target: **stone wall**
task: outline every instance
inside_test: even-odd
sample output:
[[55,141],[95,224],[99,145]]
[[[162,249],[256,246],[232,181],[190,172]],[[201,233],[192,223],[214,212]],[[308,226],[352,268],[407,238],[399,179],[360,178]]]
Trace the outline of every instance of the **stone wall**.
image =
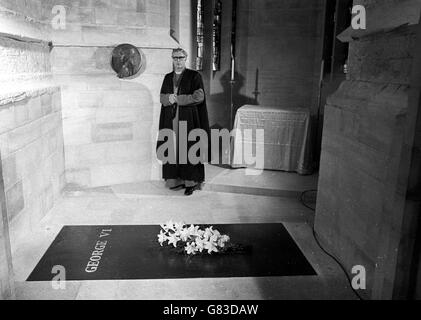
[[23,92],[18,95],[14,95],[0,101],[0,145],[7,214],[10,225],[11,240],[13,250],[20,237],[24,236],[37,226],[39,222],[52,207],[60,195],[65,183],[64,176],[64,154],[60,88],[47,87],[47,88]]
[[[231,36],[233,4],[231,0],[223,0],[222,5],[221,64],[220,71],[213,72],[212,67],[211,54],[206,54],[204,60],[204,69],[202,73],[208,95],[208,105],[210,122],[211,126],[229,128],[231,112],[231,90],[233,99],[234,111],[234,118],[237,109],[247,104],[274,106],[279,108],[288,107],[304,107],[309,108],[316,114],[317,110],[318,82],[319,78],[322,47],[323,8],[321,0],[280,1],[276,0],[264,0],[260,1],[240,0],[237,5],[236,64],[235,84],[231,89]],[[205,53],[212,53],[212,17],[215,1],[206,1],[204,5],[205,15]]]
[[250,99],[255,100],[256,83],[258,89],[257,102],[261,105],[266,105],[282,107],[303,107],[312,109],[313,113],[317,113],[317,103],[318,85],[322,48],[323,7],[321,1],[308,0],[290,1],[264,0],[266,1],[239,1],[238,34],[238,57],[237,62],[242,88],[238,88],[240,93]]
[[[232,17],[232,0],[222,2],[221,43],[221,53],[220,70],[216,72],[212,72],[212,61],[209,59],[209,71],[204,73],[208,78],[209,82],[208,97],[208,106],[210,125],[215,127],[230,128],[230,124],[231,88],[230,79],[231,81],[231,39]],[[236,98],[237,105],[243,103],[239,101],[241,98],[240,94],[233,94],[234,98]],[[205,48],[206,52],[211,52],[212,48]]]
[[50,53],[49,43],[51,35],[47,26],[38,19],[42,19],[41,0],[35,0],[21,1],[13,0],[0,0],[0,57],[3,59],[0,67],[0,92],[6,92],[15,90],[23,83],[18,81],[27,81],[45,79],[51,72],[49,52]]
[[192,69],[196,69],[196,51],[196,36],[195,38],[196,30],[196,26],[195,24],[196,20],[194,17],[196,14],[196,0],[179,0],[178,2],[179,6],[177,11],[179,14],[179,32],[180,38],[178,39],[180,46],[186,49],[189,53],[189,57],[187,63],[187,67]]
[[52,11],[47,12],[46,7],[42,5],[49,1],[41,0],[0,0],[0,6],[5,9],[10,10],[11,13],[24,16],[34,21],[36,20],[41,21],[45,19],[47,15]]
[[[129,1],[101,1],[101,3],[85,1],[62,1],[68,11],[68,19],[66,29],[53,31],[52,69],[55,82],[61,85],[63,93],[63,123],[66,158],[66,177],[68,183],[84,187],[92,187],[140,181],[160,178],[160,168],[155,156],[155,141],[158,130],[158,120],[160,111],[159,96],[162,81],[165,74],[172,71],[171,50],[179,45],[170,37],[170,7],[168,1],[159,0],[131,0]],[[119,80],[111,67],[111,54],[114,47],[123,43],[129,43],[139,48],[143,56],[144,64],[140,76],[130,80]]]
[[5,233],[10,233],[11,249],[15,251],[20,238],[28,234],[50,210],[58,198],[64,186],[64,154],[60,88],[51,82],[51,65],[50,61],[51,45],[51,28],[46,22],[47,12],[41,0],[16,1],[2,0],[0,4],[0,151],[4,199],[2,201]]
[[29,79],[35,77],[41,77],[50,71],[50,66],[49,47],[44,43],[34,44],[16,41],[12,39],[4,38],[0,38],[0,56],[7,57],[7,63],[0,63],[0,82],[7,82],[22,79]]
[[[164,74],[171,71],[171,50],[179,45],[169,36],[170,8],[167,0],[80,1],[0,0],[0,178],[1,221],[0,226],[0,289],[2,298],[13,297],[12,254],[17,250],[20,239],[30,233],[53,206],[67,182],[89,187],[160,178],[160,166],[154,159],[154,142],[158,129],[158,119],[160,110],[159,93]],[[141,77],[127,81],[119,80],[111,69],[110,63],[112,49],[120,43],[131,43],[141,50],[144,60]],[[51,23],[54,16],[51,9],[56,5],[63,5],[66,11],[66,25],[64,30],[55,30]],[[64,150],[66,154],[66,173]]]
[[2,168],[0,165],[0,300],[10,299],[14,297],[13,265],[12,260],[10,241],[9,234],[9,228],[6,210],[6,205],[3,180],[1,179],[2,175]]
[[[367,269],[367,291],[359,291],[365,298],[382,299],[393,298],[400,245],[408,241],[408,234],[402,233],[407,180],[401,169],[405,131],[408,125],[408,107],[409,87],[416,39],[415,26],[409,26],[389,31],[368,35],[350,43],[350,78],[342,84],[337,92],[329,97],[325,110],[324,127],[317,210],[315,225],[319,237],[327,248],[338,257],[352,276],[351,271],[354,266],[361,265]],[[399,5],[400,1],[391,1],[381,10],[385,17],[394,17],[393,5]],[[357,1],[366,6],[369,12],[386,3],[382,1]]]

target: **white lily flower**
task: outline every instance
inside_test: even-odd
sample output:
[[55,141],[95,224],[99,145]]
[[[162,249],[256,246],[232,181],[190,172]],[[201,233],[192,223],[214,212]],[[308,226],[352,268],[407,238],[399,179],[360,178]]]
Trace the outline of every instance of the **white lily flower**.
[[164,230],[166,232],[169,230],[167,225],[165,224],[161,224],[160,226],[162,230]]
[[169,230],[176,231],[174,226],[176,225],[174,223],[171,219],[166,225],[167,229]]
[[194,255],[200,252],[201,253],[206,250],[210,255],[214,252],[219,252],[219,249],[225,248],[226,244],[230,241],[230,237],[222,234],[212,226],[211,226],[202,231],[199,226],[191,225],[189,227],[185,224],[180,222],[175,223],[171,220],[166,224],[160,225],[162,230],[158,236],[158,241],[162,247],[168,240],[168,245],[173,245],[176,249],[178,243],[181,242],[185,245],[185,252],[189,255]]
[[196,247],[194,243],[188,243],[186,247],[185,248],[186,251],[188,255],[192,255],[196,254],[197,250]]
[[202,239],[198,238],[196,240],[196,247],[201,254],[205,248],[206,241]]
[[175,248],[177,247],[177,243],[181,240],[174,234],[171,234],[169,238],[168,239],[168,244],[170,245],[172,244]]
[[213,242],[209,241],[205,243],[205,245],[204,249],[207,250],[208,250],[208,254],[211,254],[212,252],[216,252],[216,253],[220,251],[217,248],[217,244]]
[[191,238],[191,232],[190,234],[189,229],[185,228],[181,230],[179,235],[182,241],[186,242],[187,241]]
[[213,232],[212,228],[207,228],[205,231],[205,232],[203,236],[206,240],[208,240],[213,236]]
[[213,230],[213,235],[217,236],[218,238],[219,236],[220,238],[221,234],[218,230]]
[[189,232],[191,236],[197,236],[200,234],[198,234],[200,227],[198,226],[191,225],[188,229]]
[[217,235],[212,235],[209,240],[210,242],[214,242],[214,243],[218,242],[219,238]]
[[158,236],[158,240],[161,246],[163,246],[163,244],[167,241],[167,237],[165,233],[161,230],[160,234]]
[[205,231],[199,229],[196,233],[196,236],[203,239],[205,234]]
[[185,225],[184,223],[178,222],[179,223],[174,223],[174,225],[175,231],[180,230],[182,230]]

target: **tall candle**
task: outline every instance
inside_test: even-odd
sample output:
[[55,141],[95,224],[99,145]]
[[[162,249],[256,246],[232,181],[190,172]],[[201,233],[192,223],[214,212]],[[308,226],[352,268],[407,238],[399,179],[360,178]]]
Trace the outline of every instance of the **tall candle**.
[[234,81],[235,79],[235,59],[236,58],[232,57],[232,61],[231,72],[231,81]]

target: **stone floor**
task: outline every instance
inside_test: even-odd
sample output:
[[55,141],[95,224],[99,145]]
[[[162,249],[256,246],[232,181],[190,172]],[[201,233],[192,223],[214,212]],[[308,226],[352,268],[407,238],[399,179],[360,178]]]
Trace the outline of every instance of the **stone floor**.
[[[302,177],[294,174],[278,172],[265,172],[260,176],[246,177],[243,170],[229,170],[216,167],[207,167],[207,174],[209,181],[200,192],[195,193],[192,197],[184,197],[183,191],[175,192],[165,190],[163,182],[152,182],[113,186],[88,190],[79,190],[70,186],[65,191],[61,200],[42,221],[38,229],[17,244],[13,253],[17,299],[168,299],[172,300],[193,299],[323,299],[356,299],[341,269],[328,257],[317,246],[312,234],[313,212],[300,203],[298,196],[302,191],[316,188],[317,176]],[[283,223],[319,275],[312,277],[246,278],[110,281],[66,282],[66,290],[54,290],[49,282],[36,282],[30,283],[25,281],[44,253],[64,225],[125,225],[160,224],[171,219],[197,224],[250,223]]]

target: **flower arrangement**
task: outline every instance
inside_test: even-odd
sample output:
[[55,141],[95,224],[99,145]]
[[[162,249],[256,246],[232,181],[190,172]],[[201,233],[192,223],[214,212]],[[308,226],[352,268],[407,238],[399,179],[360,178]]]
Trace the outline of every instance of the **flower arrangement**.
[[212,226],[201,229],[201,227],[193,225],[188,226],[182,223],[175,223],[171,221],[161,225],[161,230],[158,236],[158,241],[162,248],[166,244],[182,250],[186,254],[190,256],[205,253],[209,254],[218,253],[222,253],[228,249],[230,240],[230,237],[222,234]]

